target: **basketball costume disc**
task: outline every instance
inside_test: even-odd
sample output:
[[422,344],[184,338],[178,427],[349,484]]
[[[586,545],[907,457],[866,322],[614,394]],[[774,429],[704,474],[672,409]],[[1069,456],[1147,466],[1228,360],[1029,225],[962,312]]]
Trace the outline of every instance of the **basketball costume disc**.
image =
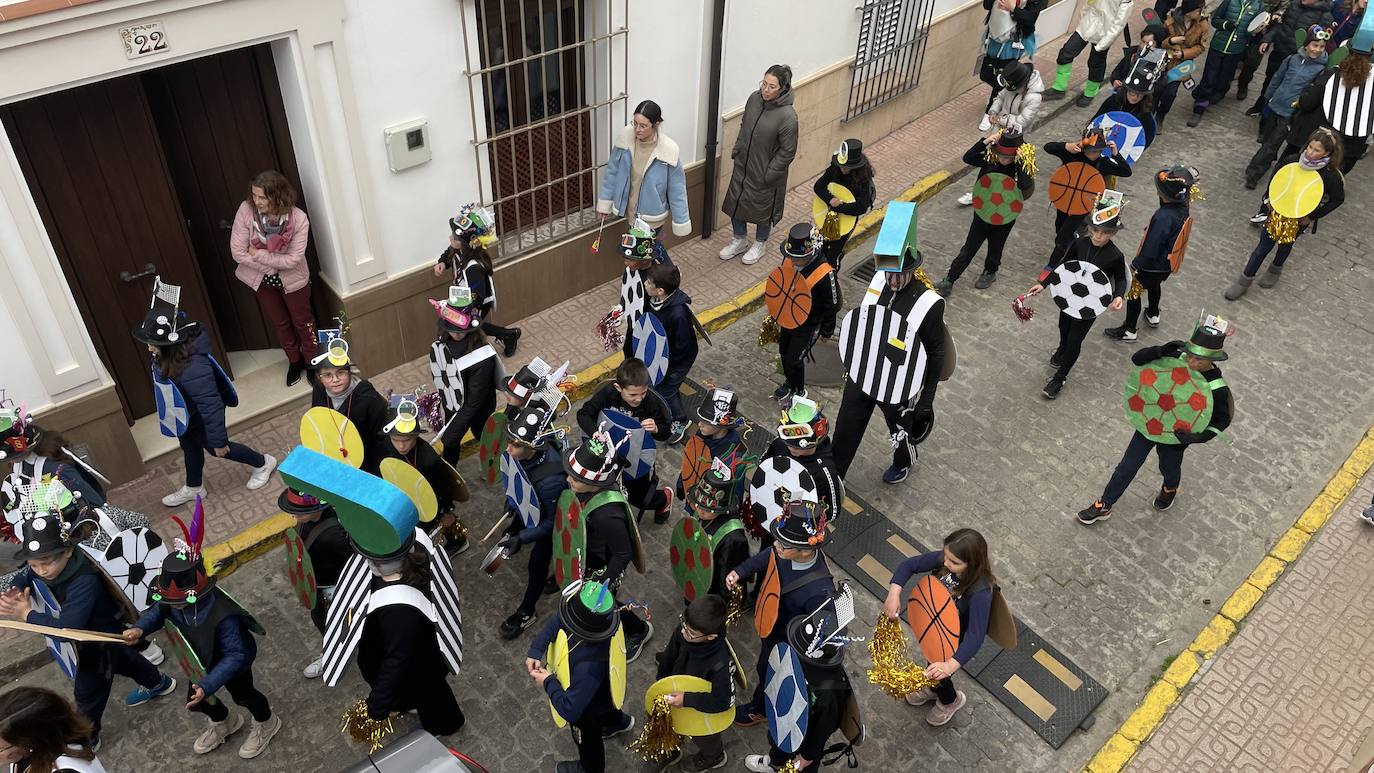
[[1104,178],[1095,168],[1085,162],[1069,162],[1054,171],[1049,182],[1049,197],[1052,204],[1058,211],[1071,216],[1082,216],[1092,211],[1094,203],[1106,187]]

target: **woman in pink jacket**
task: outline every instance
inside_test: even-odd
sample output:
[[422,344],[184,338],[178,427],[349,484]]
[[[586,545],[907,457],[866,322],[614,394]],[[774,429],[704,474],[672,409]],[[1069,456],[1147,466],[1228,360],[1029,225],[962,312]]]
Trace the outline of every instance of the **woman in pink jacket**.
[[238,264],[234,275],[255,291],[263,311],[275,328],[279,342],[289,362],[286,383],[290,387],[297,383],[316,353],[316,326],[311,309],[309,269],[305,255],[309,232],[309,222],[305,213],[295,206],[296,192],[280,171],[260,172],[251,182],[249,198],[237,210],[231,234],[231,252]]

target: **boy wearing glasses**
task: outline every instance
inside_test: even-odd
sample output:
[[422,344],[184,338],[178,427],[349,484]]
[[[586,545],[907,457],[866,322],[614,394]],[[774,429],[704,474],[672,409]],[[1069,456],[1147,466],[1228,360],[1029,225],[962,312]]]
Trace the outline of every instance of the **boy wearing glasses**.
[[[682,622],[659,657],[656,680],[675,675],[694,676],[710,682],[710,692],[674,692],[667,695],[669,706],[676,710],[686,709],[709,715],[731,710],[733,705],[736,670],[730,647],[726,639],[726,603],[720,597],[708,594],[690,603],[682,615]],[[723,768],[728,762],[722,733],[693,737],[698,752],[685,760],[680,749],[663,767],[674,765],[680,761],[683,773],[698,773]]]

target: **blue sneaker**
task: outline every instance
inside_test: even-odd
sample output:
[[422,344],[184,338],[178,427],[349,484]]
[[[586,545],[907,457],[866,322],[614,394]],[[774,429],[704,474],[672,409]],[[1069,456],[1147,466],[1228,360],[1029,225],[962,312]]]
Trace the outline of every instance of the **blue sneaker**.
[[137,687],[126,696],[124,704],[128,707],[133,707],[141,705],[154,699],[171,693],[176,687],[178,681],[166,674],[162,674],[160,682],[153,688]]
[[885,483],[890,484],[896,484],[902,482],[907,478],[909,471],[909,467],[901,467],[891,466],[883,473],[882,478]]

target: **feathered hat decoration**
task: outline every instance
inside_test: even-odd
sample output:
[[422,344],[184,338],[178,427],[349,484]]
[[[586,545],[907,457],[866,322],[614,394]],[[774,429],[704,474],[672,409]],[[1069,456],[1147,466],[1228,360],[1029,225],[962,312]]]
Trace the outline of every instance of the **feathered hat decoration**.
[[193,562],[200,559],[204,535],[204,509],[202,497],[197,496],[193,513],[189,527],[184,521],[173,514],[172,519],[179,527],[182,533],[182,537],[174,539],[175,552],[182,553]]

